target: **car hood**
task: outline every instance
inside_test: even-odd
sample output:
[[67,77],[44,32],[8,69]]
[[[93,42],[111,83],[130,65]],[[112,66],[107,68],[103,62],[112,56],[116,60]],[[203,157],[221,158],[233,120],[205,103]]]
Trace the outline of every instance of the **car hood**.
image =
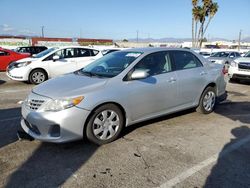
[[209,57],[208,60],[222,60],[226,59],[226,57]]
[[240,57],[242,58],[238,58],[234,60],[235,62],[240,63],[244,63],[242,62],[246,63],[250,63],[250,58],[248,57]]
[[108,78],[89,77],[84,75],[79,75],[72,73],[71,74],[67,74],[47,81],[35,87],[32,91],[37,94],[52,98],[54,99],[71,97],[80,96],[85,94],[96,89],[104,86],[108,79]]
[[36,61],[40,58],[26,57],[28,58],[24,58],[17,61],[16,62],[22,63],[23,62],[32,61]]

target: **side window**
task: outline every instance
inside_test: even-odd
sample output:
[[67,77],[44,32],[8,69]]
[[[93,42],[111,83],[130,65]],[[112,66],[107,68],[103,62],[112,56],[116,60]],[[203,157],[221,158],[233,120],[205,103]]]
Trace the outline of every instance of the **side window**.
[[4,51],[0,51],[0,56],[6,56],[11,55],[9,53]]
[[90,50],[91,52],[91,56],[95,56],[100,52],[97,50]]
[[235,52],[235,56],[237,57],[241,57],[241,55],[237,52]]
[[92,56],[90,54],[90,50],[89,49],[79,48],[75,48],[75,57],[87,57]]
[[76,57],[75,56],[74,49],[72,48],[69,48],[65,49],[59,50],[54,53],[43,60],[44,61],[46,61],[53,60],[53,56],[57,55],[58,57],[59,55],[59,59],[70,58]]
[[175,63],[176,70],[181,70],[193,68],[200,67],[202,66],[202,64],[198,59],[196,56],[189,52],[183,51],[174,51],[172,52]]
[[169,53],[167,52],[157,52],[148,55],[135,65],[134,70],[138,70],[142,69],[147,71],[151,76],[154,75],[160,74],[172,71],[172,65],[170,59]]
[[231,53],[230,53],[229,57],[235,57],[235,53],[233,52]]

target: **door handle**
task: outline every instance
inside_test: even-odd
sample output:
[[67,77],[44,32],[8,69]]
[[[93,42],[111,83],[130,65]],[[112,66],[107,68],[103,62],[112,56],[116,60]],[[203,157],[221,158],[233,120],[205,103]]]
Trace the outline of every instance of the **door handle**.
[[207,72],[203,71],[199,74],[202,76],[207,74]]
[[176,82],[176,79],[172,77],[168,80],[169,83],[173,83]]

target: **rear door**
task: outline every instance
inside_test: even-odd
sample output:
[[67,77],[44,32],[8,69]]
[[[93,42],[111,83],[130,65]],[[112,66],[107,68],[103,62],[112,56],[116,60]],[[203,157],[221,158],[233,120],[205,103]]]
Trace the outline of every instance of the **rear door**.
[[174,62],[178,83],[178,102],[180,106],[187,106],[187,107],[193,104],[197,98],[199,98],[205,86],[207,81],[206,82],[207,71],[206,69],[200,61],[193,53],[186,51],[172,51],[171,54],[172,58]]
[[[72,72],[76,70],[77,70],[77,63],[75,59],[74,48],[65,48],[67,49],[63,49],[59,50],[44,60],[49,62],[49,70],[51,77],[53,77],[64,74]],[[56,55],[60,57],[59,60],[53,60],[53,56],[55,56]]]
[[84,48],[75,48],[75,53],[77,58],[76,59],[77,64],[77,68],[80,69],[84,67],[92,62],[97,59],[97,55],[99,52],[100,51]]

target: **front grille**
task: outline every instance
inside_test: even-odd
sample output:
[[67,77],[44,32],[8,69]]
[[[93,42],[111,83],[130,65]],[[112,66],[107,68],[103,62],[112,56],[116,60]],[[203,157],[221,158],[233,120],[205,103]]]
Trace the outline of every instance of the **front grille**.
[[239,63],[238,68],[241,69],[245,69],[250,70],[250,63],[246,63],[243,62]]
[[48,98],[44,96],[39,95],[32,92],[28,97],[25,102],[26,106],[26,108],[28,108],[30,110],[34,111],[38,110],[41,105],[49,99],[50,98]]
[[38,100],[33,99],[29,100],[28,101],[27,107],[28,106],[30,110],[36,110],[46,101],[42,100]]

